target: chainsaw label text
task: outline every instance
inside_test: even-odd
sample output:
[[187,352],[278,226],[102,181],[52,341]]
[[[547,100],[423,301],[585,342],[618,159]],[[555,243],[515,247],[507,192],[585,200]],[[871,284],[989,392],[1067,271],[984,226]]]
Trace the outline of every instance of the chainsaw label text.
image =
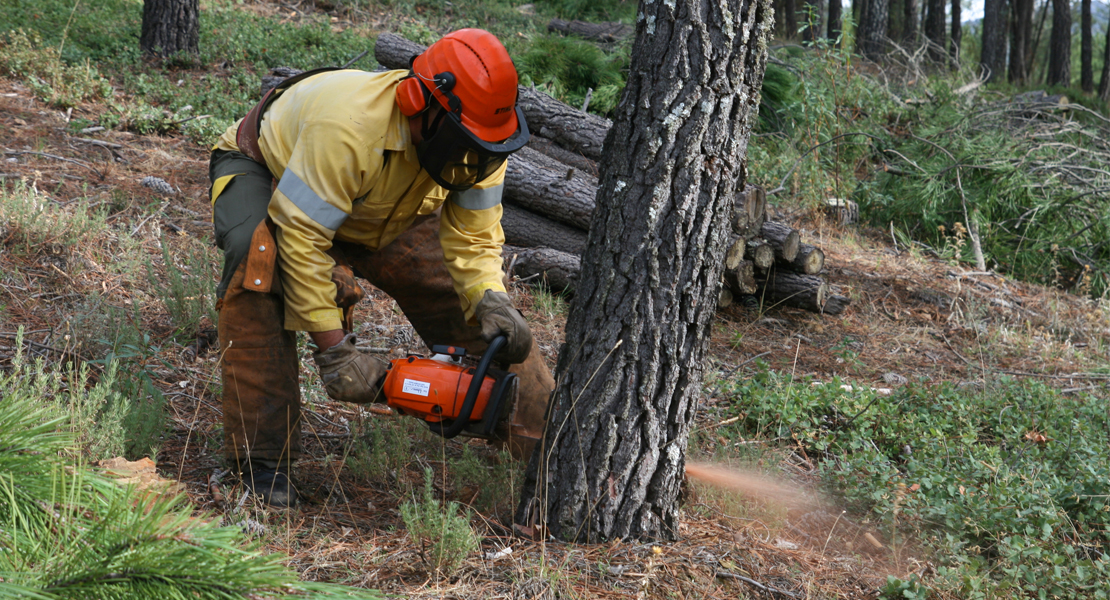
[[403,384],[402,391],[405,393],[427,397],[430,391],[430,383],[415,380],[405,379]]

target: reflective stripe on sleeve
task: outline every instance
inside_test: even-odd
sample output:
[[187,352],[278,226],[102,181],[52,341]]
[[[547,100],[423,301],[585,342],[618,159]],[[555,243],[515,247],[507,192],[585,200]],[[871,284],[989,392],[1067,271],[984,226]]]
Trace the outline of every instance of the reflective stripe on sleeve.
[[328,203],[314,191],[295,173],[287,168],[283,174],[278,185],[278,190],[283,194],[307,216],[324,228],[334,231],[338,229],[347,218],[348,214]]
[[461,192],[457,192],[452,195],[452,201],[462,208],[470,210],[482,210],[491,208],[501,203],[503,188],[503,183],[499,185],[483,189],[478,189],[472,188]]

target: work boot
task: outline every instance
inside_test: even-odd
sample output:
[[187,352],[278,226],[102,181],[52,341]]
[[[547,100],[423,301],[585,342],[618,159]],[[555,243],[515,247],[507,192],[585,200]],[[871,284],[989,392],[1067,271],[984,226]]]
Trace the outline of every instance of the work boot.
[[297,491],[290,479],[290,468],[283,466],[273,467],[255,464],[254,469],[245,469],[240,475],[242,483],[260,503],[267,507],[282,509],[288,508],[296,504],[298,497]]

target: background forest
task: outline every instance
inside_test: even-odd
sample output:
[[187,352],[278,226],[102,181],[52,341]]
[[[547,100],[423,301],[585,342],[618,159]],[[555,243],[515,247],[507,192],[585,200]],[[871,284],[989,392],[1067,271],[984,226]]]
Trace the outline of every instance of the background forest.
[[[522,465],[482,444],[437,440],[416,422],[330,402],[307,367],[301,374],[311,437],[301,469],[306,504],[280,515],[257,509],[223,477],[213,290],[220,271],[207,198],[207,147],[258,100],[260,79],[272,68],[343,64],[373,70],[375,38],[388,31],[426,45],[452,29],[477,26],[497,33],[514,56],[523,83],[603,117],[621,100],[632,38],[596,42],[549,30],[552,19],[637,23],[634,0],[300,0],[201,0],[196,52],[142,52],[142,0],[0,0],[0,473],[0,595],[31,598],[146,597],[375,596],[371,589],[415,597],[668,597],[1105,598],[1110,577],[1110,366],[1110,10],[1098,1],[987,0],[985,5],[906,0],[825,1],[779,0],[760,111],[749,149],[749,182],[763,186],[774,214],[825,248],[825,278],[853,303],[837,317],[781,307],[736,305],[719,310],[690,457],[749,469],[822,499],[823,508],[801,514],[753,497],[690,483],[680,543],[577,546],[513,538],[511,516]],[[571,295],[530,282],[513,285],[550,363],[556,359]],[[389,298],[373,289],[358,313],[362,340],[395,353],[424,350]],[[180,495],[115,486],[97,460],[151,457]]]

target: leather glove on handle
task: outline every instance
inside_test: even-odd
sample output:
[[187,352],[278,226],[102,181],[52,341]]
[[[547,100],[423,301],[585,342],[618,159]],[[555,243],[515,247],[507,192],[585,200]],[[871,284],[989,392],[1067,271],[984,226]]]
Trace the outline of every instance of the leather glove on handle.
[[507,342],[496,359],[519,365],[528,357],[532,346],[532,334],[520,311],[514,308],[508,295],[504,292],[487,290],[475,310],[475,316],[480,323],[482,331],[481,337],[488,343],[500,334],[506,335]]
[[346,335],[341,342],[330,348],[312,354],[328,395],[334,400],[362,404],[371,403],[378,397],[381,382],[387,371],[387,365],[379,359],[356,349],[356,335],[352,333]]

